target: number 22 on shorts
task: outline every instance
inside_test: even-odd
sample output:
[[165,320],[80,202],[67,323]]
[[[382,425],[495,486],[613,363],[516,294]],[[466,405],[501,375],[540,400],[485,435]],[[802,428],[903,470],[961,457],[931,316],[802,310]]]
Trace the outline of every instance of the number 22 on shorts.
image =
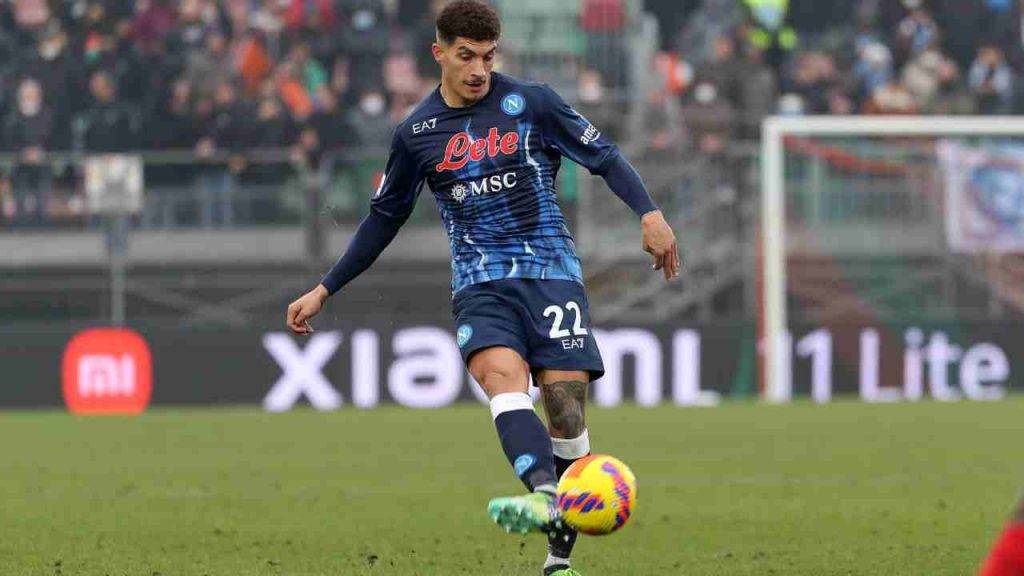
[[[582,314],[579,305],[574,301],[568,301],[564,307],[564,312],[562,307],[553,304],[547,307],[543,312],[544,318],[554,317],[549,333],[549,337],[553,339],[564,338],[571,336],[584,336],[588,334],[587,329],[582,327]],[[572,331],[566,328],[562,328],[562,323],[565,318],[565,311],[570,311],[574,312],[574,319]]]

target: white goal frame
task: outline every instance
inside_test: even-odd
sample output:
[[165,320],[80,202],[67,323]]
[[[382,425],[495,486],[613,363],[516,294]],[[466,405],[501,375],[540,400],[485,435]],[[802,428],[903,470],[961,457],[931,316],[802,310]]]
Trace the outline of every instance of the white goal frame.
[[761,319],[761,370],[763,399],[770,403],[786,403],[792,400],[791,384],[785,372],[789,367],[784,364],[790,356],[782,347],[788,345],[786,289],[785,162],[783,141],[786,136],[1024,136],[1024,116],[935,116],[931,117],[911,116],[868,117],[860,116],[824,116],[786,117],[774,116],[763,120],[761,134],[761,248],[762,252]]

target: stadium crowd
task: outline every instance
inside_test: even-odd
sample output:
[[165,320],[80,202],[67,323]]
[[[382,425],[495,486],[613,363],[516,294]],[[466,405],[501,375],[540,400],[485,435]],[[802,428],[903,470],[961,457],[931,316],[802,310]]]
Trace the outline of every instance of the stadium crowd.
[[[230,171],[237,174],[247,169],[245,149],[290,148],[292,161],[316,165],[323,152],[355,144],[368,147],[386,146],[390,128],[438,82],[427,47],[433,36],[432,17],[444,0],[11,0],[0,4],[0,145],[10,156],[3,182],[10,190],[38,189],[44,156],[51,151],[189,150],[198,160],[230,155]],[[658,83],[666,88],[654,97],[675,109],[668,117],[653,116],[655,149],[677,138],[708,152],[720,151],[731,138],[755,137],[757,122],[767,114],[1000,114],[1024,112],[1023,0],[649,0],[642,7],[656,17],[661,34]],[[639,94],[620,71],[628,60],[618,58],[577,71],[575,99],[583,111],[600,112],[603,99]],[[629,0],[581,0],[580,27],[591,43],[625,33]],[[13,212],[37,212],[17,192]]]

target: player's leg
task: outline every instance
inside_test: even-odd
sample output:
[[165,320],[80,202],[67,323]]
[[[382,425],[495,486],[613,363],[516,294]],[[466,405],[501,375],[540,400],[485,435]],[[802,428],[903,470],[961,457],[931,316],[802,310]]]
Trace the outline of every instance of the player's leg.
[[1014,515],[994,545],[981,570],[980,576],[1024,576],[1024,496],[1022,496]]
[[532,400],[527,392],[529,384],[529,368],[519,353],[507,347],[492,347],[477,352],[469,360],[469,370],[490,398],[490,407],[501,445],[516,474],[531,492],[527,495],[496,498],[488,503],[488,513],[496,523],[509,532],[550,531],[561,526],[554,499],[557,482],[551,444],[546,428],[534,410]]
[[469,371],[489,397],[492,415],[503,450],[518,477],[532,491],[544,491],[552,493],[557,483],[551,444],[546,429],[534,409],[532,400],[528,394],[529,378],[529,367],[519,353],[508,347],[496,346],[477,351],[469,360]]
[[[590,376],[587,371],[541,370],[535,376],[540,388],[553,449],[556,472],[559,478],[578,459],[590,454],[589,434],[586,427],[585,406]],[[548,575],[569,568],[571,554],[577,538],[577,532],[566,526],[561,530],[549,535],[548,554],[544,567],[544,574]]]

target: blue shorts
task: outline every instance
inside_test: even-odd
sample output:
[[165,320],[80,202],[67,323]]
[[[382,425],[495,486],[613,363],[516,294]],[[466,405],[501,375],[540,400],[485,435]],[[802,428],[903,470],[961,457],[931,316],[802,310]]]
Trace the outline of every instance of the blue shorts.
[[542,369],[589,371],[592,381],[604,374],[603,363],[591,328],[588,304],[583,286],[572,280],[506,279],[475,284],[458,291],[453,300],[453,312],[457,329],[457,342],[466,365],[474,353],[485,348],[500,346],[511,348],[521,355],[534,373]]

